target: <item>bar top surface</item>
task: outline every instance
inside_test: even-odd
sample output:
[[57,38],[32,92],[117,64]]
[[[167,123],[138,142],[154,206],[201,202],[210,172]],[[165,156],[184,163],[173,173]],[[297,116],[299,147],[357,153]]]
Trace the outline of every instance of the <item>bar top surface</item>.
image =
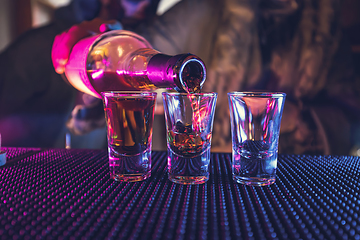
[[0,239],[360,239],[360,157],[346,156],[279,155],[276,181],[273,185],[262,187],[245,186],[234,182],[231,175],[231,154],[211,153],[210,178],[207,183],[200,185],[181,185],[170,182],[167,178],[166,168],[167,152],[152,152],[152,176],[143,182],[131,183],[120,183],[110,179],[107,154],[106,150],[1,148],[7,152],[7,163],[0,167]]

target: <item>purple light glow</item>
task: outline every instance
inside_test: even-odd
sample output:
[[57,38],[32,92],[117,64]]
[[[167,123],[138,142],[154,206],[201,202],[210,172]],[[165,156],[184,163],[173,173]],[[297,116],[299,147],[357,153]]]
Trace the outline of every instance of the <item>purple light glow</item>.
[[97,79],[103,76],[104,71],[105,70],[101,69],[100,70],[93,72],[91,75],[93,79]]
[[124,70],[116,70],[116,73],[119,75],[130,75],[141,76],[146,75],[146,72],[145,71],[135,72],[131,72]]

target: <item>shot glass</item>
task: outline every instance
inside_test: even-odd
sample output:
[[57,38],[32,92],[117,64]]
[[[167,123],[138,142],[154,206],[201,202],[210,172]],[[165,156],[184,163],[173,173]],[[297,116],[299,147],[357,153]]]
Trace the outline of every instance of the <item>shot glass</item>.
[[110,177],[117,181],[132,182],[145,180],[151,176],[151,157],[152,137],[154,113],[154,109],[156,100],[156,92],[144,92],[140,91],[130,92],[103,92],[102,95],[107,126],[108,153],[109,157]]
[[276,175],[278,152],[278,144],[280,127],[284,103],[286,94],[275,92],[232,92],[228,94],[232,135],[232,174],[235,181],[242,184],[259,186],[263,186],[273,184],[276,179]]
[[192,94],[182,93],[172,93],[162,92],[163,99],[167,133],[168,171],[168,179],[173,182],[181,184],[202,184],[209,180],[209,170],[212,130],[215,108],[217,97],[217,93],[196,93]]

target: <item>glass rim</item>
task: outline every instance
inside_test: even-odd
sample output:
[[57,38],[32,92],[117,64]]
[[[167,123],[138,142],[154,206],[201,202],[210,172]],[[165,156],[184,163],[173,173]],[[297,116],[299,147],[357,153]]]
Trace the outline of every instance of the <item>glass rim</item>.
[[162,92],[163,97],[164,96],[166,95],[173,96],[190,96],[188,95],[193,96],[216,96],[219,94],[215,92],[209,92],[193,93],[176,92]]
[[259,91],[242,91],[244,92],[238,91],[240,92],[234,91],[236,92],[231,92],[227,93],[229,97],[230,96],[234,96],[249,97],[285,97],[286,95],[286,93],[282,92],[274,92],[268,91],[270,92],[264,91],[265,92]]
[[156,96],[157,94],[157,92],[145,91],[138,91],[134,90],[136,91],[107,91],[101,92],[101,96],[103,97],[107,97],[111,96],[115,97],[124,96],[132,96],[143,97]]

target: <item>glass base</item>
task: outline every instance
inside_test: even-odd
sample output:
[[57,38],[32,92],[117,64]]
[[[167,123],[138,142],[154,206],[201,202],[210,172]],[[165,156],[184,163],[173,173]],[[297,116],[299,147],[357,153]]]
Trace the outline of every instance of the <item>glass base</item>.
[[201,154],[197,156],[193,157],[186,157],[180,156],[176,154],[170,149],[168,149],[168,179],[173,182],[180,184],[189,185],[202,184],[208,181],[210,175],[209,171],[210,155],[210,148],[209,148]]
[[169,176],[168,179],[173,182],[178,184],[191,185],[202,184],[208,181],[209,180],[209,176],[199,176],[193,177],[175,176]]
[[273,184],[275,181],[276,180],[274,176],[274,178],[268,178],[250,177],[245,177],[237,176],[233,175],[233,180],[237,182],[238,183],[246,185],[257,186],[265,186]]
[[110,178],[116,180],[114,181],[125,182],[135,182],[142,181],[146,179],[150,178],[151,174],[151,172],[147,172],[149,173],[141,174],[115,174],[111,173],[110,176]]
[[122,155],[118,154],[110,148],[109,151],[109,162],[110,178],[120,182],[135,182],[145,180],[151,176],[151,152],[148,148],[148,150],[136,155]]

